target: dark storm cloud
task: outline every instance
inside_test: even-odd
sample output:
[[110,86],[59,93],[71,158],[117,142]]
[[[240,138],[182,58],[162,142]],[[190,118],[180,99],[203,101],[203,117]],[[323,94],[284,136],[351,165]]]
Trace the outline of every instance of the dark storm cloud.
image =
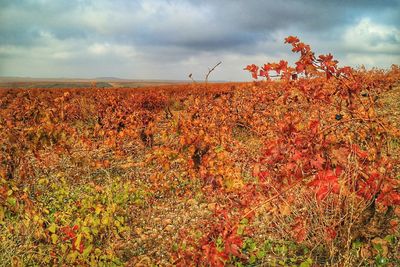
[[67,1],[63,2],[53,1],[5,1],[0,8],[0,44],[9,44],[22,45],[35,44],[40,38],[42,32],[50,32],[61,39],[73,37],[80,38],[84,36],[88,30],[85,26],[78,23],[75,16],[79,5],[74,5],[74,1]]
[[[94,37],[134,43],[183,46],[199,50],[227,49],[238,47],[242,44],[252,43],[262,40],[267,39],[272,32],[282,29],[293,28],[299,31],[321,31],[322,34],[329,33],[332,28],[341,27],[356,20],[366,12],[370,12],[377,8],[383,11],[389,11],[400,7],[398,1],[281,1],[277,2],[269,1],[170,1],[164,2],[154,1],[143,1],[153,5],[150,13],[142,3],[135,1],[76,1],[7,1],[2,4],[1,23],[2,42],[20,44],[30,41],[35,42],[41,30],[49,32],[59,39]],[[108,20],[102,25],[90,24],[84,17],[89,13],[95,21],[97,15]],[[399,22],[397,17],[394,22]]]
[[[98,71],[106,76],[107,67],[105,62],[109,62],[109,72],[119,71],[123,75],[140,75],[149,77],[153,74],[145,68],[163,69],[155,64],[164,64],[168,70],[163,72],[172,79],[182,78],[183,69],[192,68],[201,72],[200,67],[219,59],[223,59],[231,66],[225,66],[230,72],[234,67],[239,71],[221,77],[235,77],[244,65],[261,56],[268,56],[271,60],[281,57],[286,57],[290,49],[283,44],[283,38],[288,35],[298,35],[303,40],[310,43],[318,52],[325,53],[332,52],[345,60],[352,54],[362,54],[358,60],[365,59],[373,64],[380,60],[385,64],[400,61],[400,28],[400,1],[396,0],[368,1],[355,0],[327,1],[318,0],[287,1],[183,0],[170,1],[154,0],[131,1],[125,0],[106,1],[102,0],[0,0],[0,75],[22,75],[29,71],[29,66],[42,66],[41,70],[49,69],[48,75],[54,75],[58,68],[62,76],[75,74],[100,76]],[[75,68],[80,70],[83,62],[87,70],[73,72],[74,61]],[[25,69],[17,66],[23,59],[27,62]],[[33,71],[25,75],[47,75]],[[57,67],[57,63],[70,67]],[[392,59],[383,55],[392,55]],[[105,63],[100,68],[99,62]]]

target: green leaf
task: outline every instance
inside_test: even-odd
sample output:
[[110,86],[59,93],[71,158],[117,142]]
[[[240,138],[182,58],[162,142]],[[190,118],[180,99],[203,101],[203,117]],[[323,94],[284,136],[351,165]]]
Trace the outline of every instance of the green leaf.
[[374,249],[376,249],[381,255],[383,253],[383,249],[381,244],[373,244]]
[[377,266],[386,266],[388,263],[389,262],[387,258],[383,257],[380,255],[378,255],[375,259],[375,264],[376,262]]
[[259,250],[256,255],[258,259],[263,259],[264,258],[266,254],[265,250]]
[[256,262],[256,256],[255,255],[251,255],[249,259],[249,263],[252,264]]
[[242,225],[240,225],[237,230],[237,234],[240,235],[242,235],[244,231],[244,228],[246,228]]
[[390,243],[391,244],[395,244],[396,240],[396,236],[394,235],[387,235],[384,239]]
[[224,149],[224,147],[222,146],[218,146],[215,148],[215,152],[218,153],[222,152]]
[[267,240],[266,242],[265,240],[264,246],[265,250],[270,251],[272,249],[272,245],[271,241]]
[[7,200],[8,203],[12,206],[16,206],[17,202],[16,198],[12,197],[8,197]]
[[309,258],[308,259],[300,264],[299,267],[311,267],[313,262],[313,260]]
[[362,244],[362,242],[358,241],[356,241],[352,243],[352,247],[353,249],[357,249],[361,248]]
[[240,224],[245,225],[247,225],[249,221],[247,218],[243,218],[240,222]]
[[219,252],[222,252],[224,248],[223,247],[223,240],[221,236],[219,236],[216,241],[216,247]]

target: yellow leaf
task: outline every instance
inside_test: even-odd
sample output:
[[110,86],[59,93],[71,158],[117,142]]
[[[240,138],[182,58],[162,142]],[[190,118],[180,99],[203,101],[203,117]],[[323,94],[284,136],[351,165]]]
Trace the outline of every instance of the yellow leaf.
[[56,231],[56,226],[53,222],[49,227],[48,230],[52,233],[54,234]]
[[281,214],[281,215],[286,216],[290,215],[291,214],[291,210],[290,205],[286,204],[282,204],[279,208],[279,210]]
[[22,266],[21,267],[23,266],[23,264],[21,260],[18,256],[13,256],[12,261],[12,266],[18,267]]
[[88,254],[92,251],[93,247],[94,246],[90,245],[88,247],[84,249],[83,253],[83,257],[84,256],[90,255]]
[[104,216],[101,221],[102,224],[104,225],[108,225],[109,221],[109,218],[106,216]]
[[80,232],[77,236],[74,244],[76,248],[79,248],[81,243],[82,235]]
[[55,245],[58,239],[58,236],[56,234],[52,234],[51,237],[53,245],[54,243]]
[[98,248],[96,248],[94,252],[96,255],[101,255],[102,253],[102,251]]
[[68,248],[66,244],[61,244],[61,249],[62,253],[65,253],[67,249]]
[[39,179],[38,183],[41,185],[45,185],[49,183],[49,180],[45,178],[40,178],[42,179]]
[[76,251],[73,252],[68,254],[67,257],[67,262],[71,263],[75,263],[76,259],[78,256],[78,252]]
[[368,151],[368,160],[373,161],[376,159],[377,153],[376,149],[372,147],[372,149],[371,147]]
[[374,108],[371,108],[368,110],[368,114],[369,118],[373,118],[377,116],[376,115]]
[[95,209],[95,214],[98,214],[96,215],[100,214],[101,210],[102,210],[102,206],[101,205],[97,205]]
[[[99,219],[96,215],[95,219],[94,217],[93,220],[92,226],[95,227],[99,225],[100,223]],[[92,230],[93,231],[95,228],[92,229]]]
[[0,223],[3,222],[5,216],[4,211],[4,210],[3,206],[0,206]]

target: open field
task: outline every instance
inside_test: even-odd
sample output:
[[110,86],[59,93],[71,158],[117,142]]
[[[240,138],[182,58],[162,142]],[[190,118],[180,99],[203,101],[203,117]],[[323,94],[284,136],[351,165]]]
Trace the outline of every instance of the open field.
[[172,85],[135,90],[123,89],[1,89],[0,97],[0,266],[48,265],[87,266],[172,266],[320,266],[324,265],[369,266],[398,266],[400,262],[400,238],[399,234],[400,202],[399,135],[400,107],[399,69],[394,68],[390,71],[361,71],[357,74],[363,79],[362,89],[349,106],[334,93],[339,82],[322,78],[230,84]]
[[113,77],[107,78],[81,79],[61,79],[28,78],[8,77],[0,77],[0,88],[69,88],[89,88],[93,87],[100,88],[137,88],[153,86],[159,86],[175,84],[179,84],[188,83],[188,81],[175,81],[153,80],[135,80],[112,78]]

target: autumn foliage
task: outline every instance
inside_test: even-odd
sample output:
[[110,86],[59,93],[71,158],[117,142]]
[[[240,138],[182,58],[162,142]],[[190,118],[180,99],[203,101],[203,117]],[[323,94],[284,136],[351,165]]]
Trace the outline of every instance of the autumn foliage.
[[272,265],[340,265],[369,264],[383,261],[394,266],[398,263],[400,195],[399,151],[399,118],[393,110],[394,104],[385,102],[398,85],[400,74],[398,65],[387,70],[341,67],[331,54],[316,56],[309,46],[291,35],[284,40],[300,58],[292,67],[284,60],[259,66],[253,64],[246,67],[255,81],[248,83],[178,85],[165,87],[140,89],[54,89],[6,90],[0,91],[0,255],[7,263],[28,265],[139,266],[155,264],[183,266]]

